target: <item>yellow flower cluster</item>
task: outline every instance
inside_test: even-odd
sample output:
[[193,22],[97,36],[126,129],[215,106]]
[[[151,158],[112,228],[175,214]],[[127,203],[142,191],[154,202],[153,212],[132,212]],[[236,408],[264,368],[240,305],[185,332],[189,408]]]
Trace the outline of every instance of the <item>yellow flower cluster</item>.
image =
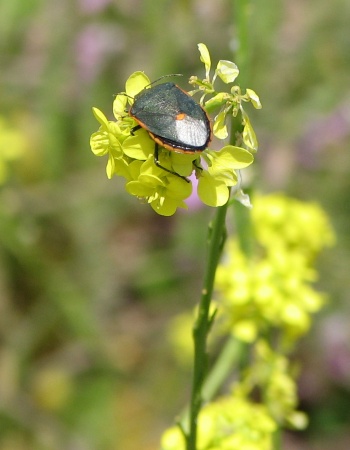
[[[239,450],[243,449],[258,450],[272,450],[274,435],[280,427],[285,426],[297,429],[304,429],[307,424],[307,416],[302,412],[297,410],[298,401],[296,384],[291,374],[290,363],[286,357],[272,350],[264,339],[254,344],[250,365],[244,372],[243,378],[236,382],[231,394],[209,403],[201,410],[198,420],[198,450]],[[161,450],[185,450],[185,440],[179,428],[173,427],[163,433]],[[252,399],[258,392],[261,398],[260,402]]]
[[[225,261],[218,267],[216,280],[219,332],[226,331],[239,340],[250,345],[241,348],[249,348],[249,363],[241,373],[229,395],[209,403],[200,411],[198,422],[198,450],[273,450],[274,433],[283,427],[302,429],[307,426],[307,416],[298,409],[298,397],[294,371],[286,353],[293,348],[298,337],[307,331],[310,325],[312,314],[319,310],[324,302],[324,296],[316,291],[311,284],[318,276],[312,265],[318,252],[324,247],[334,244],[335,237],[326,215],[318,205],[295,200],[279,194],[253,198],[252,221],[253,233],[257,240],[256,250],[250,257],[241,251],[236,240],[228,241]],[[179,427],[167,429],[162,438],[162,450],[185,450],[185,438]],[[189,335],[189,314],[178,319],[172,328],[171,338],[175,346],[176,336],[182,338],[181,353],[188,355],[182,334]],[[274,349],[268,342],[273,342]]]
[[290,342],[306,332],[310,325],[311,315],[319,310],[324,302],[324,296],[313,288],[311,284],[318,276],[312,265],[314,258],[321,248],[333,244],[334,234],[323,211],[316,204],[308,204],[276,194],[263,197],[255,197],[252,213],[253,227],[259,246],[253,257],[248,257],[240,249],[237,241],[232,240],[227,243],[226,261],[218,267],[216,279],[217,296],[221,299],[220,315],[233,334],[239,339],[246,342],[254,342],[258,336],[277,328],[284,339]]
[[[198,442],[197,446],[198,450],[272,450],[272,445],[273,433],[276,431],[277,427],[275,422],[264,405],[251,402],[240,395],[231,395],[233,396],[223,398],[213,403],[208,404],[201,410],[198,420]],[[161,450],[185,450],[185,440],[179,428],[174,427],[167,430],[163,435],[161,445]]]
[[307,416],[302,412],[296,410],[298,403],[297,388],[296,383],[292,374],[291,365],[287,357],[271,348],[265,340],[261,339],[254,345],[252,354],[251,363],[245,372],[244,376],[236,386],[236,392],[248,398],[258,391],[269,413],[279,426],[287,426],[296,429],[302,429],[306,427],[307,423]]

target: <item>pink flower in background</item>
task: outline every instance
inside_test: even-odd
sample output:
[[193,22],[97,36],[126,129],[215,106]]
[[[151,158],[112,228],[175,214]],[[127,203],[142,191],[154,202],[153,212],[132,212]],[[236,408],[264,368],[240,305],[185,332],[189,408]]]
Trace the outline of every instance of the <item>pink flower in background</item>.
[[111,2],[111,0],[79,0],[78,2],[80,9],[83,13],[92,14],[97,13],[105,9]]
[[[186,203],[191,211],[195,210],[202,209],[203,205],[203,204],[199,198],[197,193],[197,189],[198,181],[195,175],[193,173],[190,178],[193,187],[191,196],[186,200]],[[181,210],[182,212],[186,212],[188,210]]]
[[111,26],[104,24],[95,24],[97,23],[88,25],[78,34],[76,44],[76,55],[79,79],[88,83],[97,78],[99,74],[103,69],[106,61],[111,57],[124,49],[125,45],[125,39],[123,31],[116,25]]

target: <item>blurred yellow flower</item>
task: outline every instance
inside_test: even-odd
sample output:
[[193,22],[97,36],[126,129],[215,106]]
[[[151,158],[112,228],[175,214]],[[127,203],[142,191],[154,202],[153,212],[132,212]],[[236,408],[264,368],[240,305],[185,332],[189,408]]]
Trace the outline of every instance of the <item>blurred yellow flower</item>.
[[10,165],[21,157],[24,151],[26,143],[23,135],[21,131],[12,126],[6,119],[0,116],[0,184],[3,184],[7,179],[9,172]]

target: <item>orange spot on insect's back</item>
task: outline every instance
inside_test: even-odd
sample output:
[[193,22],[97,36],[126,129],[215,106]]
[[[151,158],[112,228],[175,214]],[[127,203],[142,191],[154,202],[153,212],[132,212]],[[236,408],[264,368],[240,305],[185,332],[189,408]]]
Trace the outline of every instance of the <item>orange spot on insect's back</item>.
[[176,115],[176,120],[183,120],[186,116],[186,114],[184,113],[180,113]]

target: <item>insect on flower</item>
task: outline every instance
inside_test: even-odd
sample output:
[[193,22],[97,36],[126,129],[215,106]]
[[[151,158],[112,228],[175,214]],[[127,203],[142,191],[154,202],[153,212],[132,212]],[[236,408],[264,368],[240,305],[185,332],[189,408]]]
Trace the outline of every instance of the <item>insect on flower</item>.
[[212,138],[212,133],[210,121],[205,111],[192,97],[173,82],[168,82],[152,86],[158,79],[140,92],[134,97],[134,102],[129,111],[129,115],[139,124],[132,131],[142,128],[146,130],[155,142],[154,161],[157,166],[188,181],[188,179],[160,165],[159,160],[159,145],[169,150],[181,153],[193,154],[201,152],[206,149]]

